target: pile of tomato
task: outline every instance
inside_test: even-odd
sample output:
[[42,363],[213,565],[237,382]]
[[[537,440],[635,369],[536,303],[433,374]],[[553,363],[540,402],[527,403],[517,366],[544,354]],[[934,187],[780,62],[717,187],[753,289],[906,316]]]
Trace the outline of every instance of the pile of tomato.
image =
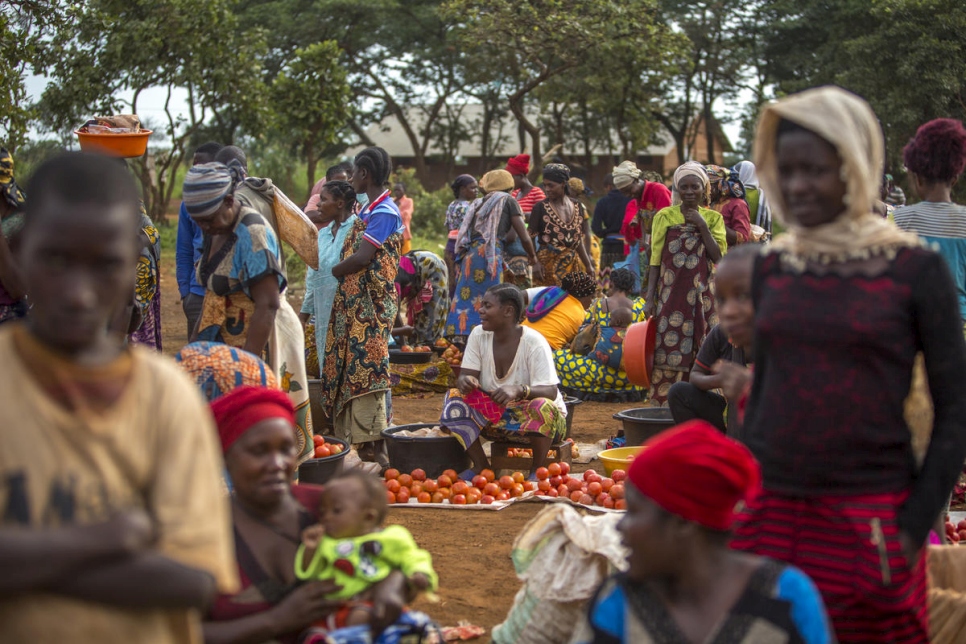
[[[443,352],[441,356],[446,362],[452,366],[457,366],[461,365],[463,355],[457,346],[450,343]],[[437,343],[437,347],[442,348],[438,341]],[[445,346],[446,341],[441,339]]]
[[415,468],[410,474],[400,473],[398,469],[390,468],[385,473],[385,485],[387,493],[387,500],[390,504],[407,503],[413,498],[419,503],[449,503],[457,505],[491,504],[495,501],[504,501],[522,496],[526,492],[536,489],[536,484],[528,481],[522,472],[515,472],[511,475],[497,478],[492,470],[486,468],[470,482],[462,481],[454,470],[446,470],[436,479],[428,478],[424,470]]
[[957,524],[954,525],[951,521],[948,513],[945,517],[945,530],[947,539],[950,543],[957,544],[961,542],[966,542],[966,520],[962,520]]
[[314,458],[322,458],[342,453],[345,449],[343,445],[338,443],[332,443],[326,442],[323,436],[317,435],[313,435],[314,449]]
[[611,477],[602,477],[592,469],[585,470],[581,477],[569,477],[570,465],[564,462],[550,464],[536,470],[537,482],[537,495],[554,498],[563,497],[580,504],[622,510],[626,508],[624,484],[626,472],[620,469],[614,470]]
[[432,351],[431,347],[424,345],[418,345],[414,346],[408,345],[402,345],[399,350],[406,353],[428,353]]

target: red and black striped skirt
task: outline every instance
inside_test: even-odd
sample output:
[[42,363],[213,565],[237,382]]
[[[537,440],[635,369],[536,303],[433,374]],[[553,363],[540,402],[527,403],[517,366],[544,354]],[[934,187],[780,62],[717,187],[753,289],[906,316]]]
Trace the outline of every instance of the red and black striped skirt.
[[910,643],[929,642],[925,556],[910,564],[902,551],[896,515],[908,493],[882,494],[846,497],[793,498],[765,491],[739,515],[732,547],[789,563],[798,567],[811,577],[821,592],[839,641],[843,643],[859,642]]

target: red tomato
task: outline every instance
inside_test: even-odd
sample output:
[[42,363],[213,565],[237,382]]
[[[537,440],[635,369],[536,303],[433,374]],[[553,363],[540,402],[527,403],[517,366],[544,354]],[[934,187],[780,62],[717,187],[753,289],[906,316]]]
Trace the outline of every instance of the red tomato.
[[431,498],[431,502],[434,503],[441,503],[445,500],[443,499],[445,498],[441,492],[437,491],[438,492],[433,493]]
[[550,475],[548,469],[545,467],[541,467],[536,469],[535,473],[538,480],[548,479]]
[[426,479],[422,484],[423,490],[431,494],[436,493],[439,488],[438,484],[435,480],[431,479]]
[[400,474],[399,470],[394,468],[388,468],[385,473],[384,476],[386,480],[393,480],[398,478]]
[[589,469],[584,472],[583,473],[582,477],[584,481],[589,482],[591,476],[595,476],[597,475],[596,471],[592,469]]
[[387,490],[386,492],[387,496],[387,503],[390,504],[395,504],[396,502],[396,495],[391,491]]
[[453,484],[452,488],[454,496],[457,495],[465,495],[470,486],[466,482],[459,480]]
[[559,463],[561,470],[561,474],[564,475],[570,474],[569,473],[571,469],[570,464],[569,464],[565,462],[561,462]]
[[493,482],[488,482],[484,487],[483,491],[485,495],[496,496],[500,493],[501,489],[499,485]]
[[417,499],[418,503],[430,503],[432,499],[431,495],[427,492],[423,491],[417,495]]
[[545,492],[551,489],[551,485],[549,480],[543,479],[537,482],[537,487],[540,492]]
[[422,481],[426,480],[426,474],[424,470],[420,468],[417,468],[412,471],[411,475],[414,481]]
[[403,487],[410,487],[413,482],[413,477],[409,474],[401,474],[397,477],[400,483]]
[[548,479],[552,487],[559,487],[563,482],[563,477],[559,475],[555,475],[557,476],[552,476]]
[[481,504],[488,505],[493,503],[495,499],[494,496],[487,494],[488,495],[483,495],[480,501]]
[[496,500],[501,501],[506,501],[510,499],[510,493],[506,490],[501,490],[499,494],[497,495]]
[[557,489],[559,496],[565,497],[569,498],[571,492],[566,485],[561,484]]
[[614,500],[614,509],[621,510],[626,510],[626,502],[624,499]]
[[587,492],[592,496],[596,497],[603,492],[602,484],[598,482],[591,482],[587,484]]
[[535,483],[531,481],[524,481],[523,485],[524,489],[524,491],[531,491],[535,489]]
[[397,503],[408,503],[410,496],[410,490],[406,487],[401,487],[396,496]]
[[558,476],[562,474],[560,463],[554,462],[547,465],[548,472],[551,477]]
[[325,445],[320,445],[314,448],[314,458],[324,458],[332,455],[330,451]]
[[590,506],[594,505],[594,498],[590,495],[584,492],[580,497],[578,501],[579,503]]
[[452,469],[446,469],[442,474],[442,476],[448,476],[451,481],[455,481],[459,478],[457,473]]
[[615,484],[611,489],[609,493],[614,500],[623,500],[625,497],[624,490],[624,486],[621,484]]
[[583,482],[579,479],[571,478],[566,484],[567,487],[571,492],[581,490],[583,487]]
[[611,477],[615,483],[618,483],[625,480],[627,476],[625,470],[621,469],[616,469],[611,473]]
[[392,479],[393,480],[386,481],[385,484],[387,490],[395,494],[400,490],[401,486],[398,480]]
[[484,489],[488,482],[484,476],[480,475],[476,475],[472,480],[472,485],[476,488],[480,489],[480,490]]
[[579,490],[571,492],[569,497],[571,501],[579,503],[582,496],[584,496],[583,492]]
[[313,442],[315,446],[326,443],[325,442],[324,437],[320,435],[313,435]]
[[547,496],[551,498],[555,498],[559,496],[559,494],[558,490],[554,488],[549,488],[551,489],[547,490],[546,495]]
[[601,484],[604,492],[608,492],[614,484],[614,480],[608,477],[601,480]]
[[600,475],[595,473],[588,477],[585,477],[585,481],[588,483],[601,483],[603,479]]
[[511,477],[514,483],[523,483],[526,479],[522,472],[517,471],[512,473]]
[[481,475],[485,477],[488,482],[493,482],[496,478],[494,471],[490,469],[485,469],[481,471]]
[[452,504],[461,505],[466,505],[467,501],[466,496],[462,494],[455,494],[450,500]]
[[332,455],[335,455],[343,452],[345,448],[341,444],[331,443],[327,443],[328,448],[329,448]]
[[450,487],[453,485],[453,478],[452,478],[445,474],[444,474],[437,478],[437,481],[439,488]]
[[514,481],[512,477],[508,476],[502,476],[499,480],[499,485],[503,490],[508,490],[514,485]]

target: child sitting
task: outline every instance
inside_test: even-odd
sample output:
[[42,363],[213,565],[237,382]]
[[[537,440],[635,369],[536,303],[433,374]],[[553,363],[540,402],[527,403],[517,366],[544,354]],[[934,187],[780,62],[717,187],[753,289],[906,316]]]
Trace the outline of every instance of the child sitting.
[[345,605],[336,613],[332,622],[323,626],[329,629],[372,624],[370,588],[397,569],[407,576],[410,587],[417,591],[436,590],[439,579],[433,569],[430,553],[418,547],[408,529],[397,525],[380,528],[388,511],[385,490],[378,479],[359,470],[347,470],[326,484],[320,499],[319,523],[304,529],[295,562],[295,574],[300,580],[333,579],[341,588],[330,599],[345,600]]

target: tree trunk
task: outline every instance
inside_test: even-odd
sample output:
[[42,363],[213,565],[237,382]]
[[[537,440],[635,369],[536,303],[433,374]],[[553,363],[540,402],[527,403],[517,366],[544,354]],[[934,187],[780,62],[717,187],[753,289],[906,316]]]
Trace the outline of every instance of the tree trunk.
[[316,181],[316,171],[318,159],[316,158],[314,142],[314,137],[309,137],[304,144],[304,154],[306,161],[307,185],[307,189],[308,193],[305,198],[306,203],[310,197],[312,189]]
[[532,144],[531,158],[532,166],[529,176],[531,181],[535,181],[540,176],[542,169],[542,162],[540,132],[540,128],[528,120],[524,113],[521,99],[510,101],[510,107],[511,111],[517,119],[520,127],[530,136]]
[[715,141],[711,105],[707,98],[704,102],[704,125],[706,140],[707,162],[711,164],[716,164],[715,153]]

